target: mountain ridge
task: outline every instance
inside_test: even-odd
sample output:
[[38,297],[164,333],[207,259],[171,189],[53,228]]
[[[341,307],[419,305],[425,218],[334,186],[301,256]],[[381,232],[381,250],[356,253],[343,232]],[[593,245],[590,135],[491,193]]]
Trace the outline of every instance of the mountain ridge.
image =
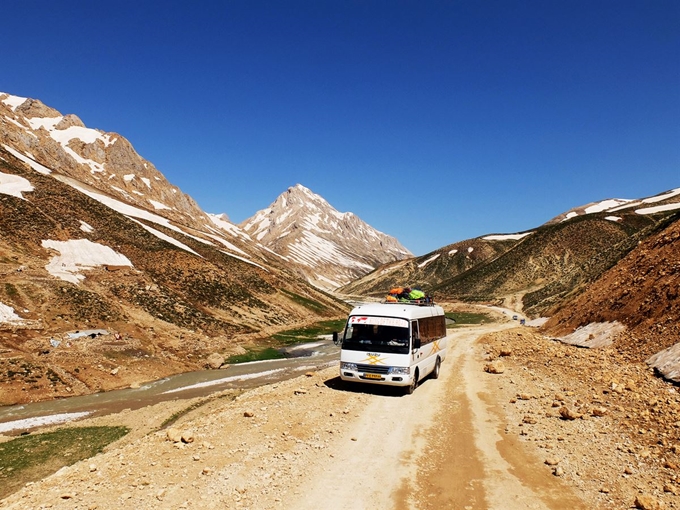
[[389,288],[402,285],[411,285],[426,288],[439,299],[471,300],[505,305],[535,317],[548,312],[569,296],[597,278],[604,271],[616,263],[646,237],[654,233],[662,222],[680,208],[680,187],[651,196],[635,199],[609,199],[574,208],[531,230],[514,234],[491,234],[468,240],[461,241],[407,261],[385,265],[341,288],[340,292],[352,295],[367,293],[375,297],[382,297]]
[[[312,208],[339,222],[337,231],[318,235],[307,234],[288,237],[295,242],[289,247],[284,241],[265,239],[266,246],[229,220],[228,216],[205,213],[192,198],[170,183],[153,164],[139,155],[129,141],[120,135],[86,127],[75,114],[64,115],[38,100],[0,93],[0,123],[4,148],[40,173],[50,174],[97,199],[126,212],[138,219],[143,218],[170,228],[185,227],[182,234],[194,229],[207,243],[216,240],[235,256],[244,256],[250,260],[287,265],[299,275],[328,291],[394,257],[403,257],[410,254],[397,240],[372,228],[352,213],[338,213],[321,197],[308,190],[302,194],[308,203],[298,203],[300,212]],[[298,221],[312,227],[319,227],[302,216]],[[131,212],[129,206],[134,206],[146,212]],[[282,217],[275,220],[281,222],[290,211],[282,211]]]

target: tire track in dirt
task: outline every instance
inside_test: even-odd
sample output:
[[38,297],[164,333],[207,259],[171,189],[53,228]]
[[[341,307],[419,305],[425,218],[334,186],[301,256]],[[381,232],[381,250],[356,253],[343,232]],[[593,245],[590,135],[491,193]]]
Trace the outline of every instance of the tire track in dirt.
[[504,328],[496,325],[455,332],[450,339],[450,346],[441,381],[445,387],[438,410],[425,434],[428,442],[415,459],[417,476],[404,482],[398,490],[399,500],[396,510],[431,510],[444,508],[473,510],[492,509],[565,509],[586,508],[582,501],[557,479],[545,470],[538,459],[531,456],[523,445],[506,437],[503,431],[507,421],[498,407],[493,385],[498,380],[483,371],[482,355],[475,343],[482,334]]

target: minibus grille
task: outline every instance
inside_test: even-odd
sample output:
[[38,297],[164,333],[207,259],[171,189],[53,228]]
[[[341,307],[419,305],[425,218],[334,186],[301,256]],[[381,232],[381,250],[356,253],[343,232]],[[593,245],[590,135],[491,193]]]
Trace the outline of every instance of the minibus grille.
[[369,373],[382,374],[387,374],[390,367],[386,366],[377,365],[361,364],[357,364],[357,368],[359,372]]

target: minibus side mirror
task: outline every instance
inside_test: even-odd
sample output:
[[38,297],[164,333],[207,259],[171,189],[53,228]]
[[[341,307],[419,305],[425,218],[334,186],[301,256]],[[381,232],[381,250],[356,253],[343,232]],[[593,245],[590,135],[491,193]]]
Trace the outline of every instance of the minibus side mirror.
[[341,343],[339,337],[338,332],[335,332],[335,330],[332,334],[333,343],[336,345],[338,345]]
[[413,339],[413,347],[414,351],[420,349],[421,347],[421,342],[420,338],[417,337]]

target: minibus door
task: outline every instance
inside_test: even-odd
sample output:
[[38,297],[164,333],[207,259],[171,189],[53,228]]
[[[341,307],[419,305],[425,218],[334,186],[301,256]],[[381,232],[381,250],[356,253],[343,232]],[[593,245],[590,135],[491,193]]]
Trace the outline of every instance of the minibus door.
[[420,350],[421,344],[418,325],[418,322],[414,320],[415,321],[411,321],[411,326],[412,348],[412,359],[415,363],[420,357]]

